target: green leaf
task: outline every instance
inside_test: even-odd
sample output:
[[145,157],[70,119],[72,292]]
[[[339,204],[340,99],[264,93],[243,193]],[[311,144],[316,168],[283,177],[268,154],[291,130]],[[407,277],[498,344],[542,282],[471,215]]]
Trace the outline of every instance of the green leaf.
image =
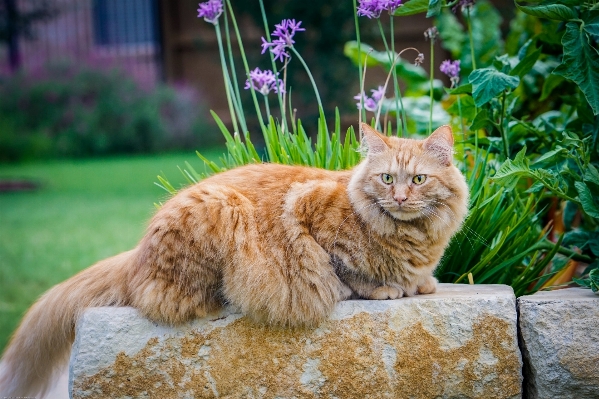
[[526,153],[526,145],[516,156],[513,160],[507,159],[498,170],[493,177],[493,179],[509,188],[513,188],[517,183],[520,177],[525,176],[530,176],[532,172],[529,166],[529,162],[525,155]]
[[585,21],[584,28],[583,28],[586,32],[590,34],[590,35],[599,36],[599,15],[596,16],[587,21]]
[[589,164],[583,178],[585,182],[591,182],[599,186],[599,172],[597,168],[593,165]]
[[427,18],[439,15],[443,2],[440,0],[429,0],[428,9],[426,16]]
[[460,115],[460,107],[461,109],[461,113],[463,118],[467,119],[468,121],[472,121],[475,116],[475,110],[476,108],[473,100],[471,96],[459,96],[447,110],[451,115]]
[[567,21],[578,18],[576,11],[571,7],[565,5],[559,4],[542,4],[527,6],[521,6],[516,2],[516,7],[523,12],[527,14],[541,18],[563,21]]
[[589,274],[591,288],[596,294],[599,290],[599,269],[593,269]]
[[589,288],[591,288],[591,284],[590,279],[582,279],[574,277],[571,279],[577,284],[582,287]]
[[566,25],[566,33],[563,35],[562,40],[564,51],[562,62],[553,72],[553,73],[575,82],[584,94],[588,102],[591,106],[595,115],[599,114],[599,55],[595,49],[590,45],[588,36],[580,27],[578,23],[571,22]]
[[473,131],[485,128],[493,124],[491,119],[490,118],[488,110],[484,109],[481,109],[475,116],[470,128]]
[[566,80],[561,76],[551,73],[545,80],[543,85],[542,92],[540,99],[541,102],[547,99],[554,89],[560,85],[560,84]]
[[599,219],[599,207],[595,202],[591,193],[591,192],[585,183],[578,181],[574,183],[574,184],[579,195],[579,199],[581,203],[583,210],[590,216],[595,219]]
[[429,0],[409,0],[396,10],[394,13],[395,16],[405,16],[417,14],[425,12],[428,10]]
[[498,95],[507,89],[514,89],[520,84],[520,78],[516,76],[510,76],[501,72],[500,72],[493,68],[481,68],[470,73],[469,80],[472,85],[473,93],[473,97],[476,105],[479,107],[485,104]]
[[510,75],[513,76],[518,76],[521,78],[529,72],[533,67],[536,62],[539,58],[542,52],[542,48],[539,48],[534,51],[525,57],[511,70]]
[[454,89],[448,91],[449,94],[457,95],[458,94],[471,94],[472,92],[472,84],[468,83],[457,87]]

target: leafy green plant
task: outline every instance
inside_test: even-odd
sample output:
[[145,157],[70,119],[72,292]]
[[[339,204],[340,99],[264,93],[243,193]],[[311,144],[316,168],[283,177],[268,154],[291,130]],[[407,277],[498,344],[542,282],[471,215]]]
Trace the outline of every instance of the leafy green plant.
[[[589,105],[578,96],[581,89],[551,71],[561,63],[557,55],[545,52],[544,37],[529,37],[517,47],[513,36],[504,41],[499,34],[500,17],[489,1],[449,2],[441,0],[408,0],[400,7],[393,1],[386,2],[391,33],[387,36],[380,21],[383,12],[368,2],[354,1],[356,40],[345,43],[344,53],[357,66],[361,92],[356,98],[361,119],[366,121],[367,111],[373,112],[372,124],[389,134],[427,133],[436,125],[448,123],[458,127],[462,140],[456,147],[471,189],[470,213],[461,232],[455,236],[437,271],[440,281],[464,282],[468,276],[478,283],[509,283],[518,295],[531,293],[551,282],[566,264],[552,261],[557,253],[564,259],[591,260],[590,256],[572,250],[575,235],[564,235],[555,243],[549,240],[550,228],[544,225],[546,199],[559,189],[575,207],[585,205],[577,190],[580,182],[593,185],[594,171],[585,178],[588,165],[594,165],[593,144],[586,135],[578,137],[570,134],[574,126],[585,126],[583,131],[597,131],[594,114],[585,111]],[[333,128],[328,125],[317,86],[307,65],[294,45],[293,35],[303,30],[295,20],[283,20],[270,35],[264,5],[260,2],[266,34],[262,49],[270,54],[272,71],[250,70],[230,0],[225,0],[220,10],[218,1],[205,3],[204,18],[214,25],[221,52],[224,83],[228,93],[233,130],[225,125],[217,115],[213,115],[227,143],[227,151],[217,164],[198,153],[208,171],[198,173],[189,163],[183,173],[191,184],[206,175],[249,163],[263,161],[321,167],[335,170],[349,168],[359,162],[359,139],[353,128],[341,132],[339,112],[335,113]],[[453,88],[447,89],[419,66],[406,61],[394,49],[393,18],[421,12],[436,18],[439,31],[426,31],[431,40],[438,37],[460,62],[445,61],[442,71],[450,77]],[[299,61],[310,80],[320,114],[313,136],[295,116],[287,84],[287,65]],[[229,31],[229,23],[235,36],[265,147],[257,148],[245,121]],[[385,47],[377,50],[360,40],[360,19],[364,16],[374,19]],[[364,89],[364,73],[371,67],[382,67],[389,75],[387,82],[367,96]],[[526,24],[539,20],[536,16],[517,17],[525,37],[530,32]],[[521,176],[531,180],[534,173],[545,176],[545,185],[522,184]],[[280,119],[271,112],[270,100],[275,91]],[[555,89],[567,84],[568,101],[563,101]],[[532,111],[541,92],[543,112]],[[552,166],[553,158],[567,154],[571,157]],[[594,248],[593,236],[588,236],[583,249]],[[163,178],[160,185],[172,192],[177,191]],[[422,63],[423,56],[417,49],[414,53],[417,63]],[[393,95],[386,98],[387,85],[390,79]],[[507,173],[510,166],[523,172]],[[455,15],[461,9],[464,23]],[[557,137],[565,140],[558,149]],[[277,59],[286,61],[280,68]],[[526,156],[526,148],[535,156]]]
[[593,269],[589,274],[588,278],[584,279],[582,279],[574,278],[573,280],[581,286],[587,288],[591,288],[594,293],[599,294],[599,269]]

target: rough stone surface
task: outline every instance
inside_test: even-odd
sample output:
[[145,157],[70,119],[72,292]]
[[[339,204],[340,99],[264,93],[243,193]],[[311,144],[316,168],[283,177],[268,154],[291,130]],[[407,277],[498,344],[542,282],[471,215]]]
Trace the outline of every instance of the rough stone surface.
[[347,301],[340,303],[329,321],[314,329],[283,330],[269,328],[255,323],[230,310],[180,327],[160,326],[142,317],[133,308],[93,308],[88,310],[79,321],[70,364],[70,386],[73,398],[213,398],[513,398],[521,398],[521,359],[517,344],[515,297],[510,287],[498,285],[442,285],[436,294],[385,301]]
[[522,351],[525,364],[525,387],[528,398],[556,398],[571,399],[599,398],[599,296],[594,294],[588,289],[572,288],[556,291],[540,292],[530,296],[520,297],[518,301],[519,311],[519,321]]

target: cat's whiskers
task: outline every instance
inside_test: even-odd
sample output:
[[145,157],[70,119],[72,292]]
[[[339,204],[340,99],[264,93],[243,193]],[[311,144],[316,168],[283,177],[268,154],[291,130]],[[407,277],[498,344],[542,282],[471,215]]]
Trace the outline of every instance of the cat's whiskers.
[[[449,223],[445,220],[436,212],[434,210],[432,207],[428,207],[424,209],[427,210],[433,215],[436,216],[448,226],[446,227],[450,227]],[[474,244],[470,238],[466,233],[465,236],[466,238],[470,244],[472,249],[474,250]],[[461,247],[460,250],[461,252]]]
[[[461,227],[466,230],[477,238],[484,246],[489,247],[489,244],[485,238],[469,227],[464,223]],[[448,211],[452,213],[455,217],[456,216],[455,212],[452,210],[450,206],[440,201],[434,200],[426,200],[429,202],[435,203],[446,207]]]

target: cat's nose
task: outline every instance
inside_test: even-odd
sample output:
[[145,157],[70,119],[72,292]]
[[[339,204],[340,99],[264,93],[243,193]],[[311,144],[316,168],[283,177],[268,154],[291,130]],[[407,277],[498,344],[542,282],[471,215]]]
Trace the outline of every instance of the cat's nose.
[[395,200],[400,204],[401,204],[407,200],[408,198],[404,195],[399,195],[395,197]]

